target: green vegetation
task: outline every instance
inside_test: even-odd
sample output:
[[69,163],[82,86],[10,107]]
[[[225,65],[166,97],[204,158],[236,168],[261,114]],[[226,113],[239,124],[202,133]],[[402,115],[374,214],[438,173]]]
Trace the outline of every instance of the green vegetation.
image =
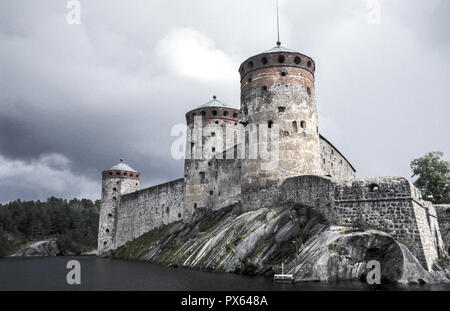
[[69,253],[78,254],[96,248],[97,244],[100,202],[98,199],[94,204],[91,200],[83,199],[82,200],[74,199],[69,201],[52,197],[45,202],[35,201],[24,201],[18,200],[5,204],[0,204],[0,256],[6,256],[18,250],[22,247],[32,242],[47,239],[52,239],[56,240],[61,256]]
[[414,184],[421,192],[424,199],[431,199],[432,203],[439,204],[450,204],[450,163],[441,159],[443,156],[443,152],[431,152],[419,158],[412,161],[410,165],[413,172],[412,177],[418,177]]

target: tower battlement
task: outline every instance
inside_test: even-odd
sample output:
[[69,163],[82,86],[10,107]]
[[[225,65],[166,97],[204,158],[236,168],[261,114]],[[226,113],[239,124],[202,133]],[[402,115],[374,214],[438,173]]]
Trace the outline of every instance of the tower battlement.
[[277,46],[260,54],[250,57],[242,63],[239,69],[241,83],[247,75],[251,76],[255,72],[259,70],[275,67],[296,68],[305,70],[314,76],[316,66],[314,60],[310,57],[298,52],[279,46]]
[[239,109],[233,108],[221,102],[214,96],[213,100],[201,106],[186,113],[186,122],[189,127],[193,127],[195,116],[201,116],[202,118],[203,125],[212,124],[219,124],[217,125],[225,124],[236,125],[239,121]]

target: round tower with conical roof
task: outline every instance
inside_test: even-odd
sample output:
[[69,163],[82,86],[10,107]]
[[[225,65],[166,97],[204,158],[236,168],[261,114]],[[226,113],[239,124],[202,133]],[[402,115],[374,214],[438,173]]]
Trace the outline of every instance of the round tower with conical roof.
[[238,140],[239,126],[239,110],[224,103],[213,96],[212,100],[186,113],[186,121],[188,125],[184,174],[185,184],[184,207],[185,212],[184,215],[185,220],[190,220],[193,214],[196,209],[209,207],[214,204],[214,197],[219,193],[213,181],[218,177],[213,168],[211,161],[214,157],[219,158],[226,158],[223,154],[227,149],[233,148]]
[[[282,182],[286,178],[302,175],[321,175],[320,156],[320,147],[318,127],[318,118],[315,97],[314,77],[315,63],[311,57],[277,45],[276,47],[255,56],[251,57],[242,63],[239,69],[241,81],[241,121],[245,126],[246,132],[257,127],[278,128],[279,159],[277,165],[271,165],[269,169],[265,169],[266,160],[262,160],[260,156],[256,159],[245,159],[242,164],[242,203],[247,202],[246,195],[257,192],[263,187]],[[259,139],[257,145],[259,156],[262,148],[267,147]],[[250,142],[246,141],[246,149]]]
[[100,216],[98,238],[98,249],[99,255],[103,255],[111,250],[115,249],[115,239],[117,219],[117,213],[120,206],[121,196],[140,190],[140,173],[132,168],[121,159],[120,162],[109,169],[102,172],[102,195],[100,209]]

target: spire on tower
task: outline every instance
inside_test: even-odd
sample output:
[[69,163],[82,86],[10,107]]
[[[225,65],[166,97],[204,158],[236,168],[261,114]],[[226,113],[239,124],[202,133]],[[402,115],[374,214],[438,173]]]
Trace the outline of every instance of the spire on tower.
[[276,2],[276,6],[277,22],[277,43],[276,41],[277,46],[280,46],[281,44],[280,39],[279,22],[279,17],[278,4],[278,0]]

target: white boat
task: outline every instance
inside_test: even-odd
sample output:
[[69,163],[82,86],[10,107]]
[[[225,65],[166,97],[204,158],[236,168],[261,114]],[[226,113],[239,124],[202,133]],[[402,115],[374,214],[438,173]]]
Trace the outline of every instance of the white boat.
[[273,279],[273,281],[283,283],[289,282],[288,283],[294,282],[294,278],[292,274],[284,274],[284,265],[282,262],[282,273],[280,274],[274,274]]

